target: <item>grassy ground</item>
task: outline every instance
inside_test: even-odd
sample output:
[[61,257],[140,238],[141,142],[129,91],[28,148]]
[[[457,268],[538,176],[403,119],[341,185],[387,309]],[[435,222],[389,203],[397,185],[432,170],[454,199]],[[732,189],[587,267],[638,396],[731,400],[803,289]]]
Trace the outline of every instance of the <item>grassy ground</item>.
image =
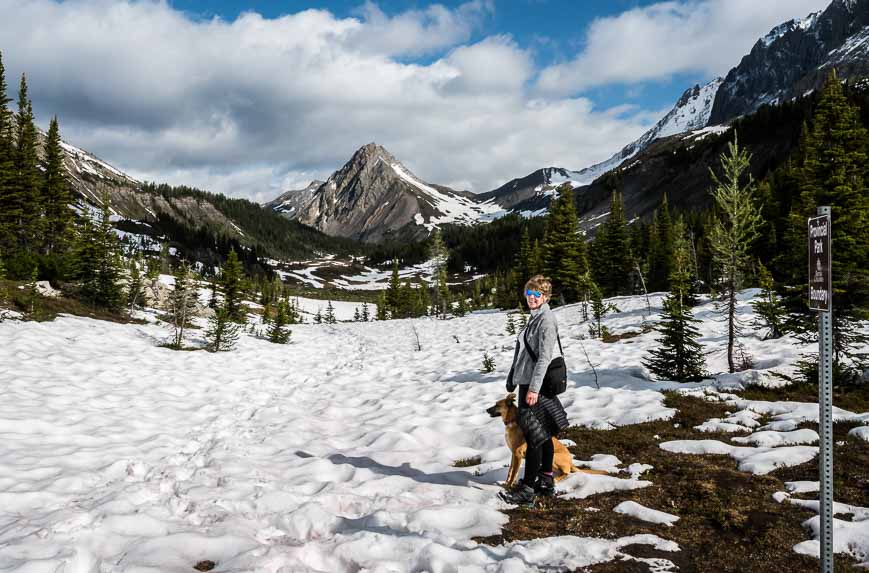
[[[818,479],[816,462],[779,470],[765,477],[737,471],[737,462],[728,456],[674,454],[660,449],[659,442],[680,439],[718,439],[727,443],[732,435],[700,433],[692,428],[711,418],[725,416],[726,405],[669,393],[665,403],[679,411],[672,420],[627,426],[607,431],[572,428],[563,435],[577,443],[570,448],[576,458],[585,460],[598,453],[614,454],[626,465],[636,462],[653,465],[654,469],[641,476],[654,484],[644,489],[595,495],[583,500],[546,499],[531,509],[515,509],[507,512],[510,518],[501,535],[478,540],[490,544],[560,535],[614,539],[632,534],[651,533],[678,543],[682,551],[674,553],[657,551],[645,545],[627,546],[623,552],[636,557],[658,557],[674,562],[681,572],[789,572],[818,571],[818,559],[797,554],[791,549],[795,544],[811,538],[801,523],[815,514],[786,503],[781,504],[771,499],[774,492],[786,490],[783,481]],[[835,453],[836,500],[866,507],[869,475],[869,444],[845,437],[851,425],[837,424]],[[672,527],[651,524],[611,510],[626,499],[679,516],[680,520]],[[624,560],[596,565],[583,570],[593,572],[644,572],[652,570],[644,562]],[[836,571],[866,571],[855,567],[852,558],[836,556]]]

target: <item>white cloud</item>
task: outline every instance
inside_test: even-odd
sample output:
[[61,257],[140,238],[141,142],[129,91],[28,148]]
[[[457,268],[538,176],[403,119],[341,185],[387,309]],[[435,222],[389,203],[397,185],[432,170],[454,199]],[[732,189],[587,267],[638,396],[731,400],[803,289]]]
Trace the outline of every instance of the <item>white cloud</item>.
[[[531,53],[508,36],[492,36],[468,45],[471,36],[494,11],[492,0],[474,0],[452,9],[438,5],[389,16],[372,3],[365,4],[354,18],[339,18],[325,10],[309,10],[268,20],[250,11],[233,20],[192,20],[163,1],[73,0],[0,0],[0,13],[14,16],[0,20],[0,45],[9,81],[26,71],[40,123],[57,113],[64,138],[140,178],[189,185],[264,202],[288,187],[303,187],[307,179],[326,177],[345,162],[360,145],[376,140],[428,182],[458,184],[480,193],[548,164],[578,169],[604,159],[648,128],[659,117],[637,108],[597,109],[586,97],[532,96],[536,71]],[[745,4],[745,0],[711,0],[703,3],[667,3],[594,24],[587,48],[571,66],[586,66],[584,58],[602,58],[601,66],[620,57],[600,51],[615,44],[618,31],[635,30],[637,53],[652,50],[638,39],[660,38],[659,23],[670,22],[671,39],[692,38],[685,49],[696,49],[701,24],[730,33],[744,22],[722,3]],[[632,67],[624,62],[609,75],[589,70],[593,82],[628,80]],[[650,61],[636,80],[672,73],[674,67]],[[690,22],[694,35],[676,35],[678,22]],[[706,11],[716,7],[724,22],[712,24]],[[438,59],[422,65],[407,60],[421,54]],[[644,55],[621,50],[621,58],[644,60]],[[771,19],[765,1],[753,10]]]
[[663,2],[627,11],[616,16],[597,19],[588,28],[585,46],[581,53],[571,61],[550,66],[541,72],[537,86],[540,91],[551,95],[578,93],[592,87],[614,83],[634,84],[644,81],[661,79],[680,72],[699,72],[711,77],[724,74],[740,60],[758,39],[778,24],[825,8],[829,0],[685,0]]

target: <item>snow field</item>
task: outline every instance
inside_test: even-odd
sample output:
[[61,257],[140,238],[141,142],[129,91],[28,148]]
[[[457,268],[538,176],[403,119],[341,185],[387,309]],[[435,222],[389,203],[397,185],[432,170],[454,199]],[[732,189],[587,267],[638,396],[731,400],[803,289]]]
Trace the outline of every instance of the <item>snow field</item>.
[[[516,339],[505,334],[506,312],[483,312],[447,321],[425,319],[330,325],[294,325],[291,345],[274,345],[244,334],[232,353],[178,352],[156,346],[167,338],[167,330],[157,325],[123,325],[65,316],[49,323],[7,321],[0,324],[0,458],[0,571],[187,571],[200,559],[216,560],[220,571],[449,571],[523,571],[534,568],[569,569],[617,558],[625,545],[644,542],[669,551],[678,550],[676,545],[652,534],[612,540],[560,537],[483,548],[470,538],[497,534],[507,519],[497,495],[510,459],[500,420],[490,418],[483,410],[505,395],[504,383]],[[673,417],[660,391],[677,387],[734,405],[748,433],[752,412],[772,415],[775,423],[791,423],[811,415],[809,405],[742,401],[703,385],[651,381],[641,361],[657,337],[653,331],[612,344],[578,338],[587,331],[576,305],[556,310],[571,379],[563,400],[572,423],[601,429]],[[568,498],[650,485],[640,477],[650,466],[635,462],[625,469],[618,459],[603,452],[577,464],[630,476],[573,474],[558,485]],[[642,296],[614,299],[622,312],[605,317],[610,332],[640,331],[646,304]],[[769,341],[763,364],[785,368],[796,346],[787,340]],[[723,331],[707,304],[698,308],[706,343],[719,344]],[[765,448],[790,461],[804,445]],[[496,373],[480,374],[483,351],[495,359]],[[482,460],[478,467],[453,468],[454,461],[475,456]],[[722,356],[710,356],[709,370],[723,370]],[[586,361],[584,349],[598,372],[599,391]],[[736,386],[742,379],[729,375],[719,386]],[[757,454],[764,447],[723,446]],[[658,312],[662,295],[652,296],[652,312]],[[757,427],[757,432],[795,430]],[[867,416],[841,411],[843,418]],[[422,349],[416,352],[416,329]]]

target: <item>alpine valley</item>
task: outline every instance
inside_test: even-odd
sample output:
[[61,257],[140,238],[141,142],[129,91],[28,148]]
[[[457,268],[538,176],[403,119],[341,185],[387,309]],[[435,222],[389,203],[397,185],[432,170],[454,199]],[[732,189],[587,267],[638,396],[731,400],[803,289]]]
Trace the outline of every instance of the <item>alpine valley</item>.
[[665,195],[672,206],[691,209],[709,206],[710,169],[733,136],[731,128],[737,126],[740,142],[752,154],[751,171],[760,178],[786,159],[798,140],[804,115],[791,109],[816,91],[834,68],[840,79],[859,89],[869,72],[869,0],[834,0],[825,10],[781,24],[757,41],[749,53],[722,78],[688,88],[665,116],[637,140],[628,144],[604,162],[578,170],[555,166],[544,167],[485,193],[475,194],[422,180],[378,143],[365,144],[325,181],[313,181],[304,189],[288,190],[262,207],[244,200],[232,199],[184,187],[180,188],[140,183],[85,151],[65,144],[66,162],[73,186],[83,203],[96,207],[107,192],[119,227],[147,242],[163,237],[198,258],[212,261],[220,258],[202,237],[219,236],[247,247],[260,258],[283,259],[311,257],[318,252],[347,253],[364,251],[360,243],[404,242],[425,239],[436,226],[486,224],[511,213],[531,218],[545,214],[559,184],[572,185],[582,228],[591,233],[607,216],[612,190],[622,191],[627,218],[648,220]]

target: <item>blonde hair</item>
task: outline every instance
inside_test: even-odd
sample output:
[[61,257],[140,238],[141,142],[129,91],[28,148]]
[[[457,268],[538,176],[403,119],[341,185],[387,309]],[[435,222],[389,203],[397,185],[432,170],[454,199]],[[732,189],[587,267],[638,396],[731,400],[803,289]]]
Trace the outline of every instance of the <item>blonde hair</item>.
[[549,299],[551,296],[552,286],[550,280],[542,275],[535,275],[528,280],[525,285],[525,290],[530,289],[539,291]]

